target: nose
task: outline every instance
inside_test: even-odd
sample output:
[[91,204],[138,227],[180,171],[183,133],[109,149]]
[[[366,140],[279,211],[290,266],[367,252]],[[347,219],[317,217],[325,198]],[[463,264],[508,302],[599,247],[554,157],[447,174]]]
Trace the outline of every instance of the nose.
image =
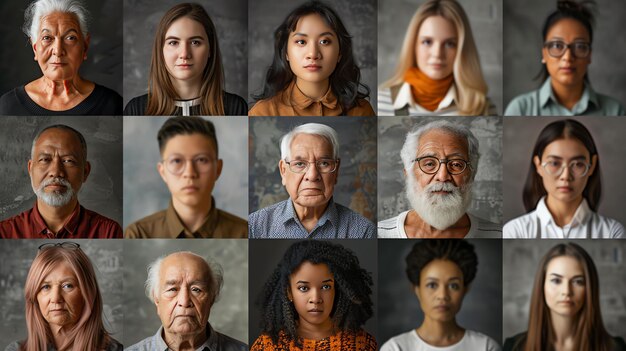
[[451,175],[448,170],[447,167],[447,163],[442,163],[441,161],[437,161],[441,163],[440,164],[439,168],[436,174],[435,175],[436,180],[442,182],[451,181],[452,179]]
[[445,55],[444,43],[442,43],[438,45],[433,45],[431,51],[431,55],[436,58],[443,58]]
[[189,289],[185,288],[181,288],[181,289],[178,295],[178,305],[185,308],[194,306],[193,305],[190,296],[190,294]]
[[437,291],[437,295],[436,296],[438,300],[444,301],[448,301],[450,297],[448,289],[448,287],[444,284],[443,283]]
[[190,55],[191,51],[190,48],[190,44],[186,42],[182,42],[180,46],[179,58],[182,59],[187,59],[191,58]]
[[311,41],[309,46],[308,44],[308,47],[307,60],[317,60],[321,58],[320,51],[318,45],[315,41]]
[[305,179],[308,181],[316,181],[320,180],[321,177],[319,172],[315,163],[309,163],[308,169],[307,170],[305,174]]
[[573,293],[571,282],[566,283],[568,284],[562,284],[562,289],[561,293],[565,296],[571,296]]
[[48,176],[52,178],[59,177],[65,177],[65,171],[64,166],[61,159],[57,157],[56,157],[51,160],[49,167],[48,165]]
[[566,47],[565,51],[561,59],[565,61],[573,61],[575,57],[574,57],[572,52],[573,48],[571,47]]
[[574,179],[573,174],[571,170],[569,165],[565,165],[559,177],[560,180],[565,180],[570,181]]
[[193,160],[186,160],[185,163],[182,176],[185,178],[197,178],[198,174],[195,164]]
[[61,287],[57,286],[53,286],[51,289],[50,296],[50,302],[56,304],[62,303],[63,301],[62,295],[61,292]]
[[311,303],[315,305],[320,304],[322,303],[322,299],[321,292],[319,289],[312,289],[309,298],[309,303]]
[[53,44],[52,45],[52,54],[55,56],[59,57],[64,56],[65,52],[64,54],[63,40],[56,38],[58,39],[55,39]]

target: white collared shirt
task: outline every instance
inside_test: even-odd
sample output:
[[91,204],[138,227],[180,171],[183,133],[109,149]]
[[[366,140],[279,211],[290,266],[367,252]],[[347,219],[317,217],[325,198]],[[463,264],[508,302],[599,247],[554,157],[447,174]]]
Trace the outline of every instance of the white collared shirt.
[[[491,222],[467,213],[470,220],[470,228],[464,239],[477,238],[502,238],[502,232],[501,225],[496,223]],[[398,216],[378,222],[378,238],[408,238],[404,226],[407,215],[410,210],[398,214]]]
[[431,111],[416,103],[413,97],[410,84],[405,81],[400,88],[396,97],[395,101],[392,101],[391,92],[390,88],[379,89],[378,94],[378,116],[395,116],[395,110],[399,110],[408,105],[408,114],[412,116],[427,116],[432,115],[451,116],[455,116],[459,114],[455,101],[457,96],[455,85],[453,83],[435,111]]
[[503,238],[566,238],[572,239],[585,238],[609,238],[613,239],[618,238],[624,238],[624,228],[622,224],[611,218],[600,216],[589,208],[587,201],[584,198],[576,211],[571,222],[563,227],[559,227],[555,222],[545,203],[545,197],[542,197],[539,201],[535,210],[520,217],[514,219],[506,223],[503,228]]

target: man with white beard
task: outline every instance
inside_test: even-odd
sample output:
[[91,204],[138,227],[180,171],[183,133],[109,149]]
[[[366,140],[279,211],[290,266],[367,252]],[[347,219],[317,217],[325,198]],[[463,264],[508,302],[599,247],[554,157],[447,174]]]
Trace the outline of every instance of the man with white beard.
[[28,170],[33,190],[37,197],[34,207],[18,215],[0,222],[0,238],[13,238],[54,239],[67,238],[122,238],[122,231],[120,225],[112,220],[87,209],[79,204],[77,194],[90,173],[91,167],[87,159],[87,145],[83,135],[73,128],[65,125],[57,124],[45,128],[34,138],[31,153],[31,158],[28,162]]
[[406,195],[412,208],[395,217],[378,222],[378,238],[501,238],[501,225],[477,217],[467,212],[472,200],[472,187],[479,159],[478,141],[468,128],[443,120],[439,120],[427,124],[408,133],[400,154],[403,162],[406,181]]

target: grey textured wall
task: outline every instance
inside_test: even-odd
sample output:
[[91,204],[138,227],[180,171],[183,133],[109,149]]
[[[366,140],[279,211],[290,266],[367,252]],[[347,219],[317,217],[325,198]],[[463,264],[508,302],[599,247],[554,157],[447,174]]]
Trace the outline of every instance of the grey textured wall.
[[559,243],[574,242],[584,248],[593,259],[599,274],[600,298],[600,305],[605,328],[611,335],[626,338],[626,330],[624,326],[626,322],[626,282],[624,278],[626,251],[626,241],[622,240],[525,240],[503,240],[503,321],[503,339],[527,330],[528,324],[528,314],[533,284],[539,260],[546,254],[548,250]]
[[4,186],[0,188],[0,218],[5,219],[11,217],[31,208],[36,201],[36,197],[32,189],[26,163],[30,160],[33,139],[40,130],[52,124],[66,124],[78,130],[86,139],[88,151],[88,160],[91,164],[91,172],[87,180],[83,185],[78,196],[80,204],[87,208],[121,223],[122,217],[122,118],[109,116],[47,117],[0,117],[0,159],[3,165],[0,169],[0,179],[4,181]]
[[[264,285],[274,270],[277,266],[288,247],[299,241],[297,240],[282,239],[266,240],[253,239],[249,241],[250,250],[249,254],[250,270],[250,312],[249,345],[252,345],[254,341],[261,333],[260,323],[261,321],[261,312],[257,303],[260,294]],[[357,240],[346,239],[342,240],[330,240],[332,243],[341,245],[350,250],[358,257],[361,267],[371,273],[373,281],[372,294],[371,298],[374,304],[373,308],[374,312],[373,317],[369,319],[363,327],[366,331],[375,337],[377,336],[378,312],[378,289],[377,248],[377,244],[376,240]]]
[[325,124],[335,129],[339,137],[339,156],[341,160],[338,181],[334,190],[334,198],[336,202],[348,207],[375,222],[376,210],[376,123],[375,118],[365,117],[336,118],[332,117],[318,117],[314,118],[298,117],[260,117],[250,119],[250,154],[249,175],[250,179],[249,198],[249,209],[250,213],[288,198],[288,194],[282,185],[278,165],[280,158],[280,139],[292,129],[299,125],[312,122]]
[[[124,106],[131,99],[147,92],[152,47],[158,25],[163,15],[172,7],[185,1],[171,0],[124,0],[124,9]],[[245,98],[247,94],[247,65],[248,55],[247,30],[248,16],[246,0],[195,0],[203,6],[213,21],[217,31],[224,70],[226,91],[239,95]]]
[[[541,71],[541,50],[544,39],[541,34],[543,24],[548,15],[556,9],[556,0],[529,0],[521,2],[514,0],[504,0],[504,78],[506,83],[504,87],[504,101],[506,105],[516,96],[538,88],[540,82],[532,79]],[[592,46],[592,62],[588,67],[589,76],[594,90],[618,99],[622,105],[626,104],[626,88],[623,83],[626,75],[626,67],[623,63],[623,58],[626,53],[626,36],[621,35],[626,29],[622,14],[626,13],[626,1],[596,0],[598,4]]]
[[[24,288],[29,269],[37,253],[39,245],[49,242],[60,242],[62,241],[39,240],[0,240],[0,256],[4,262],[0,265],[0,316],[0,348],[2,349],[15,340],[24,340],[27,334],[25,316]],[[124,298],[122,268],[123,264],[122,247],[122,240],[80,240],[72,240],[79,243],[80,247],[90,259],[94,267],[101,294],[103,298],[105,327],[115,339],[121,342],[125,335],[124,318],[126,310],[122,303]]]
[[248,244],[247,240],[234,239],[207,239],[186,241],[159,239],[149,240],[124,240],[124,288],[125,292],[124,296],[125,318],[124,322],[125,336],[121,341],[124,345],[129,346],[145,338],[155,334],[161,323],[156,311],[156,307],[145,295],[144,284],[147,277],[147,265],[161,256],[180,251],[189,251],[210,259],[222,266],[224,274],[224,284],[217,302],[212,307],[209,320],[215,330],[239,340],[246,342],[248,338]]
[[[291,11],[301,4],[307,2],[303,0],[255,0],[248,3],[249,18],[249,27],[248,38],[249,48],[248,83],[249,95],[245,98],[249,101],[254,101],[250,95],[262,92],[266,72],[272,61],[274,53],[274,42],[273,33]],[[355,60],[361,71],[361,82],[370,88],[370,104],[375,107],[377,103],[376,87],[377,83],[377,61],[376,57],[377,39],[376,23],[377,13],[377,0],[362,0],[358,1],[346,0],[327,1],[338,14],[352,37]]]
[[[502,119],[491,117],[446,117],[447,120],[468,126],[479,141],[479,147],[480,159],[473,187],[473,200],[469,210],[473,214],[496,223],[501,223],[502,213]],[[410,117],[401,118],[379,118],[378,129],[378,160],[379,165],[378,188],[378,216],[379,220],[390,218],[410,208],[408,201],[404,193],[405,181],[400,151],[404,143],[407,133],[417,127],[442,118]]]
[[[83,0],[91,16],[90,29],[89,28],[91,38],[86,60],[79,69],[81,77],[110,88],[122,94],[122,0]],[[31,1],[1,1],[0,6],[0,11],[3,15],[3,19],[0,23],[1,42],[4,49],[0,51],[0,66],[4,68],[0,80],[0,94],[29,82],[42,76],[39,66],[34,60],[34,54],[28,39],[21,29],[24,22],[24,12]]]
[[[504,111],[502,95],[502,0],[461,0],[460,3],[468,16],[478,51],[484,77],[489,87],[488,96],[496,106],[499,114]],[[379,85],[390,78],[395,69],[407,28],[412,17],[423,0],[379,0],[378,29],[378,79]]]
[[[524,209],[522,198],[522,192],[530,167],[534,145],[541,130],[550,123],[559,119],[552,117],[538,117],[534,118],[520,117],[504,117],[503,150],[504,154],[502,166],[504,170],[504,177],[503,192],[505,201],[503,223],[526,213]],[[618,118],[574,117],[578,121],[585,125],[592,135],[598,151],[600,168],[602,175],[602,198],[598,212],[602,215],[614,218],[622,223],[626,223],[626,214],[623,208],[623,202],[626,197],[626,190],[623,186],[623,172],[626,168],[623,164],[624,147],[618,141],[623,139],[626,134],[626,120]]]
[[[167,187],[158,173],[157,164],[161,159],[156,134],[168,117],[139,117],[124,117],[124,229],[133,222],[153,213],[164,209],[168,206],[171,196]],[[215,124],[218,141],[219,156],[223,161],[222,173],[216,184],[213,193],[217,207],[243,218],[247,218],[248,210],[247,190],[248,186],[248,175],[247,171],[248,159],[247,151],[248,140],[247,131],[249,118],[245,117],[229,116],[231,117],[204,117]]]
[[[417,240],[379,240],[378,247],[379,262],[384,262],[384,266],[380,264],[379,275],[380,286],[379,291],[379,344],[382,344],[394,336],[419,327],[423,321],[424,315],[412,286],[405,273],[406,267],[405,259]],[[502,253],[501,240],[482,239],[480,240],[468,240],[475,248],[479,262],[477,275],[464,299],[462,308],[457,315],[457,322],[464,328],[481,332],[501,342],[502,324],[501,316],[502,308]]]

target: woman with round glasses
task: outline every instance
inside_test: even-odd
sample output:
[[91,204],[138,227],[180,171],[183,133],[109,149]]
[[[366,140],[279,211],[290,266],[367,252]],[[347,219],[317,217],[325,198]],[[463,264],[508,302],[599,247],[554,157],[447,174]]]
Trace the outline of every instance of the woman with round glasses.
[[27,331],[27,340],[11,343],[4,351],[91,350],[121,351],[123,347],[119,342],[112,338],[103,326],[103,302],[92,263],[77,243],[69,242],[49,243],[41,245],[28,273],[24,290]]
[[596,214],[601,195],[601,177],[598,153],[591,134],[580,122],[568,119],[550,123],[541,132],[535,144],[530,167],[523,194],[523,202],[528,213],[505,224],[503,228],[503,237],[508,238],[624,238],[624,226],[615,220]]
[[543,84],[539,89],[519,96],[513,99],[505,111],[505,115],[523,116],[521,115],[554,115],[558,116],[581,115],[604,115],[613,116],[626,114],[623,106],[615,99],[594,91],[588,78],[587,67],[591,62],[594,18],[590,10],[583,5],[571,0],[558,0],[556,10],[550,14],[544,23],[542,31],[542,35],[544,42],[541,61],[543,65],[539,77]]

